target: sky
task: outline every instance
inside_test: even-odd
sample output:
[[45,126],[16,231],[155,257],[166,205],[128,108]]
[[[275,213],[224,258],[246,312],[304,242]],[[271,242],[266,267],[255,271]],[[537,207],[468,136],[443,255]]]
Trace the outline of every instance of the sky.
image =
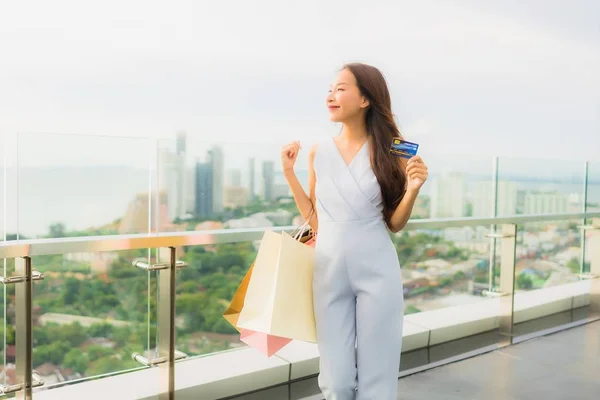
[[[224,142],[243,166],[250,154],[273,154],[275,159],[281,144],[298,139],[306,146],[338,133],[340,127],[328,121],[325,100],[329,83],[344,62],[359,61],[376,65],[386,75],[392,95],[393,110],[405,138],[419,143],[422,157],[467,160],[493,157],[567,160],[578,171],[579,161],[600,159],[600,3],[596,0],[443,0],[398,1],[312,0],[289,2],[270,0],[192,1],[106,0],[102,2],[23,0],[3,4],[0,20],[0,133],[7,164],[15,163],[15,135],[20,134],[19,166],[112,164],[146,165],[154,161],[155,147],[172,141],[176,132],[182,130],[203,149],[211,143]],[[539,161],[544,166],[561,169],[561,162]]]

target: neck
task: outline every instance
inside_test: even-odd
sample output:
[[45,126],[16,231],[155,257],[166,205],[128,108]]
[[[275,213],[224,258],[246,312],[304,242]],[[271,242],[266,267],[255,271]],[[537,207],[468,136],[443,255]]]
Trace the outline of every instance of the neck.
[[343,122],[343,128],[341,134],[342,138],[348,141],[353,142],[364,142],[367,138],[368,134],[364,117],[362,114],[351,120]]

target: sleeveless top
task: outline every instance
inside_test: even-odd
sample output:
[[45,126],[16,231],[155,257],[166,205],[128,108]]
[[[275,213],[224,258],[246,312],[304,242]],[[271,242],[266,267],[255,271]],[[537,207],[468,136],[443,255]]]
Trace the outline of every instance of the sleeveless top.
[[378,218],[379,216],[383,222],[383,204],[380,186],[372,169],[370,159],[370,143],[368,139],[347,166],[332,137],[330,139],[318,144],[314,158],[314,168],[316,176],[316,207],[318,214],[319,222],[347,222]]

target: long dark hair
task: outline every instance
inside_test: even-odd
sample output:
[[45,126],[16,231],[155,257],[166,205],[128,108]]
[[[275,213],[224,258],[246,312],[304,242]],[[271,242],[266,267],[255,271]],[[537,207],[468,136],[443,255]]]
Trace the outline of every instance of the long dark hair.
[[374,173],[381,188],[383,200],[383,215],[386,223],[389,227],[392,214],[404,196],[406,183],[406,174],[397,157],[389,152],[394,138],[402,138],[394,119],[391,107],[391,98],[386,81],[382,73],[375,67],[360,63],[351,63],[345,65],[343,69],[349,70],[354,76],[361,94],[370,102],[366,114],[366,127],[371,143],[371,162]]

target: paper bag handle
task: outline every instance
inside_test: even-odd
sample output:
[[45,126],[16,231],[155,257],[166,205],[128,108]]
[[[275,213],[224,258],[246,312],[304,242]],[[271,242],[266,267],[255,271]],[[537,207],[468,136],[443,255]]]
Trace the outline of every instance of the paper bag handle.
[[291,233],[291,235],[294,239],[298,241],[301,237],[310,223],[310,221],[314,214],[314,206],[311,200],[311,210],[309,215],[302,224]]

